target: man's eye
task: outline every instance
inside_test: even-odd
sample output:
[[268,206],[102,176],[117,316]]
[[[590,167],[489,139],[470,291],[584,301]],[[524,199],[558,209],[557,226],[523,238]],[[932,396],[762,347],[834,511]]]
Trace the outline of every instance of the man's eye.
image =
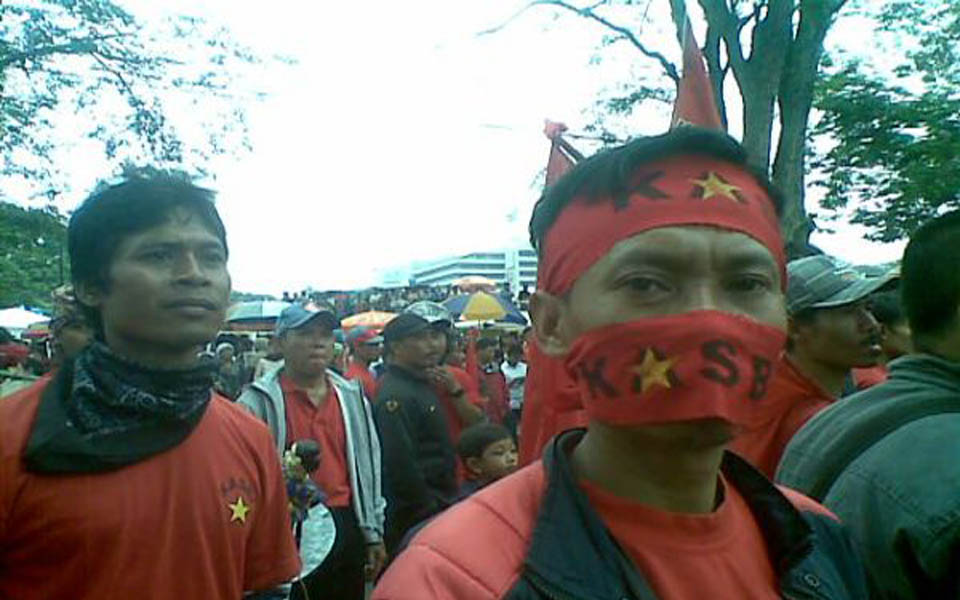
[[669,289],[666,284],[656,279],[648,277],[631,277],[624,283],[633,291],[643,293],[650,293],[666,291]]
[[225,262],[226,260],[225,256],[219,252],[207,252],[202,255],[201,258],[203,261],[209,264],[220,264]]
[[768,279],[756,276],[749,276],[745,277],[738,277],[730,282],[729,287],[732,291],[748,293],[753,292],[766,291],[770,289],[772,284]]
[[159,249],[145,252],[142,256],[147,260],[153,262],[165,262],[171,260],[173,257],[173,253],[168,250],[163,250]]

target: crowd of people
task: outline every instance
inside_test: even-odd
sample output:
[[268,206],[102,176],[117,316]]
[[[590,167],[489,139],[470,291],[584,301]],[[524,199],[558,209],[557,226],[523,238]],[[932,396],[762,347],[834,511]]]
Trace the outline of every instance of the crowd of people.
[[[957,466],[960,378],[960,210],[938,216],[915,232],[896,271],[869,278],[826,254],[787,260],[778,224],[779,194],[749,167],[740,145],[722,133],[688,125],[615,148],[585,160],[544,192],[533,213],[530,232],[540,260],[538,290],[528,299],[532,327],[520,334],[478,329],[459,335],[437,289],[298,297],[279,315],[270,339],[243,342],[220,332],[230,292],[227,235],[209,190],[162,175],[127,180],[92,194],[71,216],[68,232],[73,294],[63,295],[52,329],[56,350],[49,374],[0,400],[0,598],[99,598],[347,599],[746,598],[957,598]],[[397,312],[382,330],[358,327],[339,335],[342,315],[369,309]],[[2,338],[0,349],[8,360],[26,359],[15,340]]]

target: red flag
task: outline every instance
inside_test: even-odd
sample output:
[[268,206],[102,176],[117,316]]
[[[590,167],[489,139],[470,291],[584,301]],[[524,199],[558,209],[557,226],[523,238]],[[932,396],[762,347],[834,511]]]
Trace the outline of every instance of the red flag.
[[575,165],[575,163],[583,158],[581,154],[562,138],[562,134],[568,129],[565,124],[547,120],[545,124],[544,133],[551,141],[551,147],[546,170],[546,187],[554,183]]
[[678,87],[678,91],[671,120],[671,128],[686,124],[726,131],[716,105],[712,87],[705,66],[703,56],[696,41],[689,19],[687,18],[682,38],[683,52],[683,72]]

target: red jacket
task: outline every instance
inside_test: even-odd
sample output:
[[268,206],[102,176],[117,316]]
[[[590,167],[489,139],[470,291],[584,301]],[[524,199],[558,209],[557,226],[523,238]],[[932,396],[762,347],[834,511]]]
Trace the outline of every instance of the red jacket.
[[[542,460],[484,489],[449,509],[419,533],[383,576],[373,594],[373,600],[541,600],[561,598],[626,598],[654,600],[643,578],[614,543],[600,520],[576,485],[566,454],[582,435],[582,430],[565,434],[552,443]],[[787,597],[805,597],[835,600],[868,598],[864,573],[847,535],[827,509],[797,493],[776,487],[741,459],[728,452],[723,465],[724,478],[738,489],[748,502],[762,530],[768,534],[771,562],[779,567],[781,589]]]

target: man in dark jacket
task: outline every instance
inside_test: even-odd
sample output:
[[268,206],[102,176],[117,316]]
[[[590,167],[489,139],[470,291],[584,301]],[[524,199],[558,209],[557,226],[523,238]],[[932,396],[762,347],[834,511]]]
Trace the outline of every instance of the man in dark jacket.
[[433,325],[420,315],[405,312],[394,318],[383,331],[389,357],[388,367],[380,381],[374,411],[381,438],[384,465],[383,470],[387,504],[385,539],[388,551],[392,552],[400,542],[408,529],[443,509],[454,501],[457,493],[456,466],[454,447],[448,431],[446,415],[427,372],[438,365],[446,349],[446,325]]
[[839,402],[812,419],[789,444],[776,478],[821,500],[848,524],[864,555],[875,598],[957,598],[960,594],[957,560],[960,543],[960,499],[956,485],[960,480],[960,463],[955,459],[960,449],[960,252],[960,210],[941,216],[917,230],[907,246],[901,268],[902,296],[917,353],[891,361],[889,380]]
[[[724,450],[765,395],[772,367],[785,342],[784,257],[774,192],[747,168],[744,150],[725,134],[687,126],[661,136],[641,139],[583,161],[546,191],[534,210],[530,231],[539,256],[538,290],[529,307],[540,349],[571,372],[590,423],[587,429],[561,433],[549,446],[543,459],[488,487],[447,511],[419,533],[384,576],[373,595],[376,600],[429,599],[471,600],[569,598],[665,599],[709,598],[865,598],[866,586],[861,566],[841,526],[827,510],[797,493],[780,490],[747,462]],[[544,392],[544,403],[556,396]]]

